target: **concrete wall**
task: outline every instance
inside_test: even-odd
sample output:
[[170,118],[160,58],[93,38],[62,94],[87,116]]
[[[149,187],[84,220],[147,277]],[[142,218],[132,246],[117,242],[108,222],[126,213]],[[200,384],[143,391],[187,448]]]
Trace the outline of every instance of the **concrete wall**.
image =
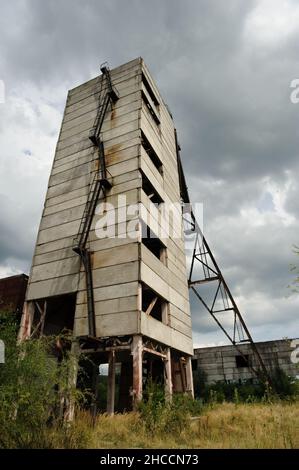
[[0,279],[0,310],[13,312],[17,314],[17,318],[20,319],[20,317],[22,310],[25,297],[26,287],[27,289],[28,276],[25,274],[16,275]]
[[[195,361],[198,367],[206,373],[207,379],[207,383],[213,383],[219,381],[226,381],[237,382],[255,378],[255,376],[248,367],[237,367],[236,362],[236,358],[239,354],[233,346],[220,346],[216,347],[198,348],[194,350],[194,356],[193,361]],[[299,373],[295,363],[291,363],[291,353],[295,350],[291,346],[291,340],[275,340],[277,341],[258,342],[256,344],[267,368],[273,368],[278,366],[285,371],[287,375],[295,376]],[[253,366],[257,366],[257,362],[249,345],[244,344],[239,346],[243,354],[248,356]]]
[[[112,188],[107,192],[106,203],[119,204],[119,196],[125,196],[126,200],[116,212],[116,234],[125,234],[127,226],[122,210],[130,204],[139,204],[139,212],[129,216],[131,237],[99,239],[95,229],[100,219],[99,215],[95,214],[89,238],[89,248],[93,253],[92,260],[97,336],[116,336],[140,333],[186,353],[192,354],[192,338],[181,214],[179,210],[174,213],[172,225],[176,234],[172,238],[163,237],[167,252],[165,265],[143,245],[138,231],[140,227],[140,218],[144,220],[150,211],[152,204],[142,188],[141,172],[146,175],[165,202],[179,202],[179,185],[176,158],[173,122],[159,92],[142,59],[138,58],[111,71],[111,77],[120,97],[107,114],[102,129],[107,169],[112,179]],[[77,300],[74,330],[76,335],[86,335],[88,331],[85,274],[78,256],[72,250],[86,202],[90,183],[97,168],[97,150],[88,138],[89,132],[93,125],[98,107],[98,98],[102,77],[100,76],[69,91],[51,173],[34,255],[27,294],[27,300],[41,299],[62,294],[77,293]],[[145,283],[168,302],[168,314],[162,323],[142,312],[141,283]],[[141,130],[155,150],[163,165],[163,174],[159,172],[141,145]],[[154,217],[148,225],[154,229],[162,226],[160,209],[153,209]],[[155,109],[160,123],[154,121],[149,104]],[[152,93],[156,96],[158,104],[153,102]]]
[[[89,186],[97,165],[97,150],[88,138],[89,130],[93,125],[98,107],[98,95],[101,84],[101,76],[69,91],[51,173],[34,255],[27,298],[29,300],[48,297],[82,290],[84,283],[80,282],[83,275],[79,275],[80,267],[80,258],[72,251],[73,239],[77,234],[87,198]],[[121,96],[112,112],[107,114],[102,130],[108,169],[113,177],[113,187],[107,198],[108,203],[119,193],[129,194],[131,202],[137,202],[138,196],[137,189],[140,183],[138,175],[133,173],[138,167],[138,109],[141,105],[140,92],[140,61],[138,59],[112,71],[112,79]],[[95,275],[95,288],[99,287],[97,281],[99,271]],[[95,241],[95,236],[93,231],[89,238]]]
[[[145,246],[141,246],[141,266],[140,279],[168,301],[168,317],[164,326],[154,318],[146,316],[144,312],[141,313],[141,333],[192,355],[192,336],[186,268],[181,211],[179,207],[175,208],[170,225],[171,232],[169,237],[163,230],[164,220],[159,209],[152,208],[148,198],[141,188],[141,218],[146,219],[147,223],[154,232],[158,231],[162,234],[161,239],[166,247],[168,257],[164,266]],[[173,121],[165,104],[145,64],[143,62],[143,72],[160,106],[155,106],[142,83],[142,88],[157,113],[160,123],[156,123],[150,114],[144,100],[142,100],[140,127],[162,162],[163,168],[162,176],[151,162],[147,154],[141,147],[140,162],[140,167],[156,189],[166,205],[180,202],[180,196]],[[147,217],[151,208],[151,220]]]

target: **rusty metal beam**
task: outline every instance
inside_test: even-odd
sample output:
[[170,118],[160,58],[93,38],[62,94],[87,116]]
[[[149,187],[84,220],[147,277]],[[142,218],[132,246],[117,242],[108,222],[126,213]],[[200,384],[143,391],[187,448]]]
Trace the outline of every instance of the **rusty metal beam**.
[[24,304],[23,309],[23,313],[21,321],[21,324],[18,336],[18,342],[20,342],[30,337],[34,314],[34,302],[32,301],[26,301]]
[[171,351],[170,348],[167,348],[166,359],[165,357],[164,364],[164,369],[165,389],[165,394],[166,400],[170,401],[172,397],[173,392],[172,373],[171,355]]
[[151,354],[156,355],[164,359],[168,358],[167,357],[167,354],[164,354],[160,352],[153,349],[147,347],[143,347],[143,351],[146,352],[150,353]]
[[125,350],[129,351],[131,350],[131,346],[115,346],[117,347],[112,346],[110,347],[99,347],[95,349],[83,349],[84,354],[93,354],[105,352],[118,351],[125,351]]

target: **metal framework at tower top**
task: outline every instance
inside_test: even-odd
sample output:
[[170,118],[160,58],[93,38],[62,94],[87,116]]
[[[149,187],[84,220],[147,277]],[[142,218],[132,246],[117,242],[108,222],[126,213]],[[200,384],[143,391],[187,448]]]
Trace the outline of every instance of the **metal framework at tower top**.
[[[107,173],[104,149],[104,144],[101,138],[101,130],[109,105],[116,102],[119,98],[117,90],[113,87],[111,79],[110,72],[107,62],[101,65],[100,69],[102,73],[99,95],[99,104],[97,113],[94,124],[89,133],[89,138],[94,145],[98,148],[98,169],[94,174],[89,189],[87,200],[81,220],[77,236],[74,241],[75,243],[73,250],[81,257],[85,272],[87,297],[88,319],[88,326],[89,336],[95,338],[96,336],[95,314],[91,259],[91,254],[87,246],[88,237],[96,207],[99,200],[105,198],[106,190],[112,187],[111,181],[108,177]],[[106,87],[103,86],[106,81]]]
[[[252,372],[264,382],[271,384],[271,378],[262,358],[230,290],[196,219],[191,205],[187,186],[183,170],[180,154],[180,148],[175,129],[175,135],[177,159],[179,174],[180,194],[183,205],[183,220],[185,228],[185,233],[194,234],[194,244],[188,281],[189,288],[195,295],[212,317],[228,339],[245,361]],[[256,360],[257,368],[251,363],[238,346],[243,343],[248,343]],[[227,314],[231,314],[231,328],[226,327],[227,319]],[[202,287],[208,285],[208,292],[204,293]]]

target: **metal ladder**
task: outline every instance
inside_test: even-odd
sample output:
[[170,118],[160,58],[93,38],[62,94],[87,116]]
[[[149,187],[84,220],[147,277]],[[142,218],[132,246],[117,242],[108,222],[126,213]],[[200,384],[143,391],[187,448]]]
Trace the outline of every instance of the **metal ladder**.
[[[81,220],[77,236],[74,240],[74,244],[73,251],[79,255],[84,266],[85,274],[87,296],[88,318],[88,326],[89,336],[95,338],[96,334],[95,314],[93,288],[91,253],[87,247],[87,243],[96,207],[99,199],[104,199],[106,195],[106,190],[111,188],[111,182],[107,177],[107,173],[104,149],[104,144],[100,136],[102,127],[109,105],[116,102],[120,97],[112,84],[109,66],[105,62],[100,68],[103,75],[99,95],[99,105],[97,115],[93,126],[89,133],[89,138],[94,145],[98,148],[99,169],[95,173],[90,184],[87,200]],[[106,80],[106,89],[103,95],[103,83],[105,78]]]

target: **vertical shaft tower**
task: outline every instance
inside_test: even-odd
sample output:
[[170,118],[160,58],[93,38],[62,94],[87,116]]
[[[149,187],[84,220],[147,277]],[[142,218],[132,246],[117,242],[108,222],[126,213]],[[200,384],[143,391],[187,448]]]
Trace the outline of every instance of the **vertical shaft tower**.
[[[68,328],[81,349],[94,362],[92,368],[85,364],[85,379],[96,392],[100,381],[99,365],[108,364],[108,379],[107,408],[110,413],[135,406],[142,397],[143,389],[150,380],[162,383],[168,396],[175,392],[193,393],[191,358],[193,351],[183,228],[181,213],[179,172],[176,151],[176,141],[173,120],[143,60],[139,58],[111,70],[104,64],[101,68],[101,75],[69,91],[36,244],[28,286],[20,333],[21,338],[45,334],[56,334]],[[92,410],[102,406],[100,398],[95,392]]]

